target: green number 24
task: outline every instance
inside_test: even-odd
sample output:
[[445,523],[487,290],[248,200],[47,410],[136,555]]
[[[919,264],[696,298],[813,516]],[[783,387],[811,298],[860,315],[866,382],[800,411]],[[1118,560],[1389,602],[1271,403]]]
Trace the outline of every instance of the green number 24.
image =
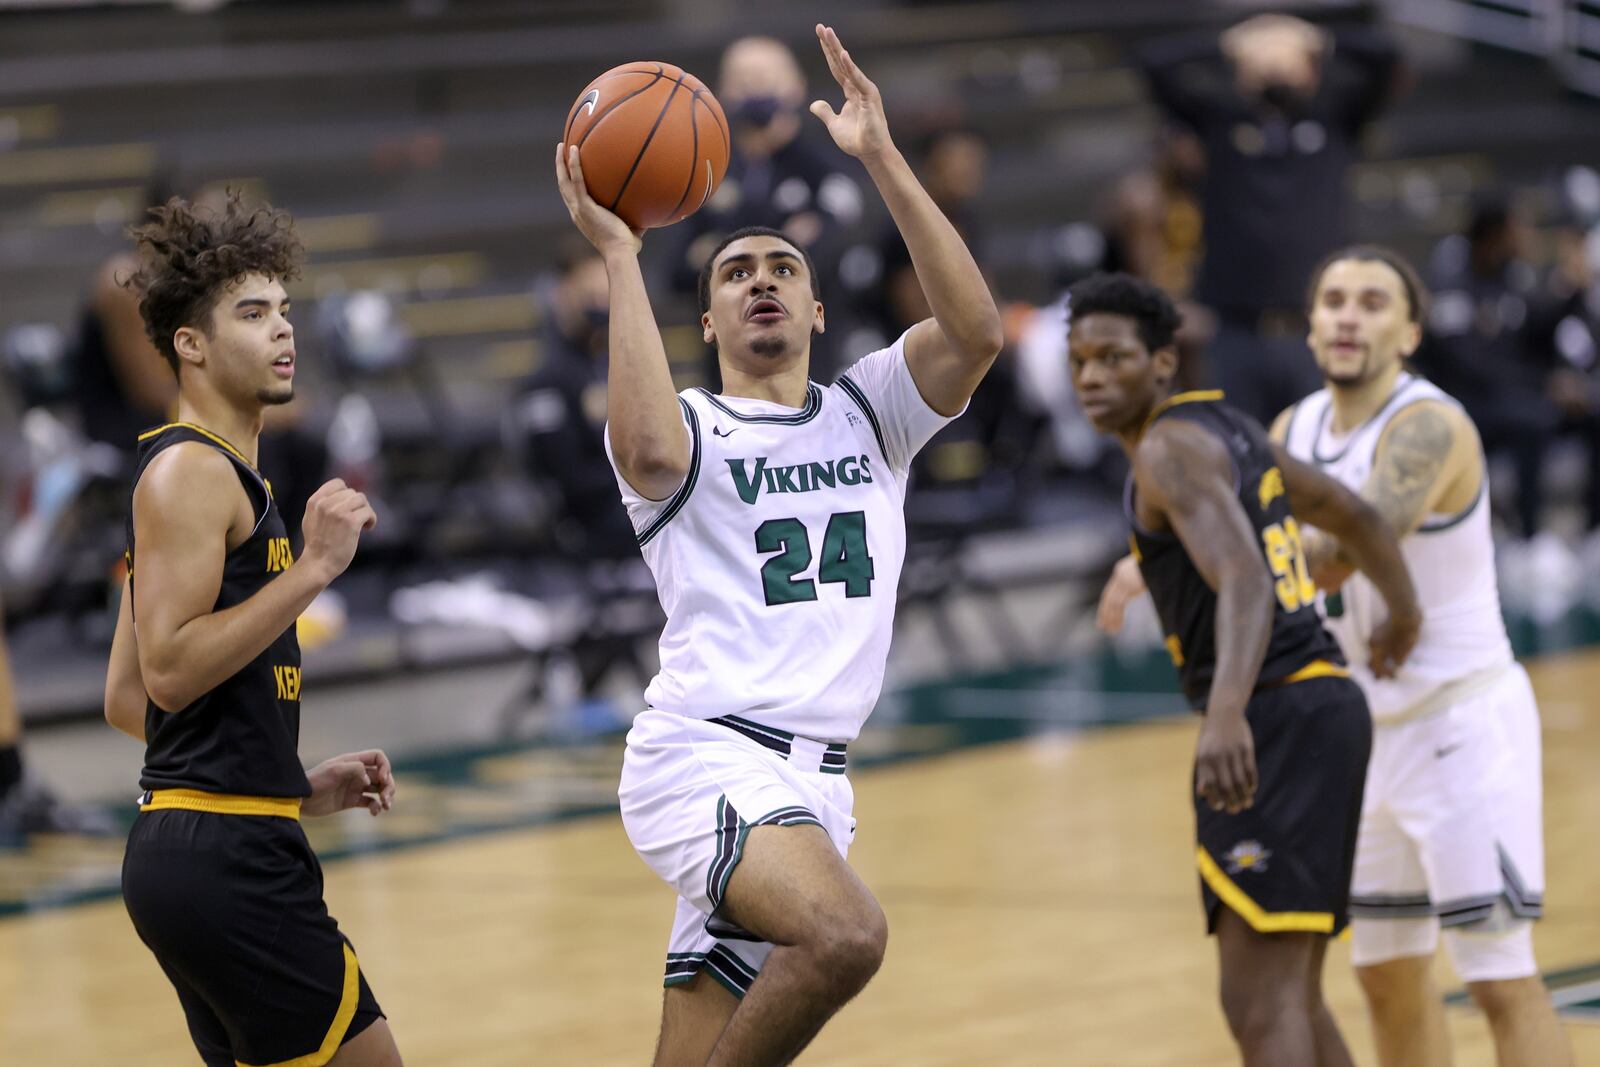
[[[807,528],[797,518],[765,520],[755,531],[755,546],[759,553],[780,553],[761,567],[764,596],[768,606],[816,600],[818,596],[814,580],[794,578],[811,564],[812,555]],[[869,597],[875,573],[873,561],[868,552],[864,511],[831,515],[824,535],[817,578],[823,583],[844,583],[847,598]]]

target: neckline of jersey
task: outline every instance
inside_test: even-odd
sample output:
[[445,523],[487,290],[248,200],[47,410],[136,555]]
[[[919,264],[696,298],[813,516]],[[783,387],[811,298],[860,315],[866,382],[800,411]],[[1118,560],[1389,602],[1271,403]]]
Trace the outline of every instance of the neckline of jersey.
[[1141,428],[1141,433],[1149,428],[1158,417],[1174,407],[1184,404],[1200,402],[1222,401],[1225,395],[1222,390],[1192,390],[1175,394],[1164,399],[1151,410]]
[[[796,425],[811,421],[821,409],[822,391],[816,382],[808,380],[806,404],[800,408],[792,408],[775,402],[745,397],[724,397],[700,386],[698,390],[710,402],[722,412],[739,421],[749,423],[766,423]],[[751,415],[742,414],[724,401],[741,401],[770,406],[782,413]]]
[[1382,405],[1374,413],[1344,436],[1344,444],[1334,456],[1324,456],[1320,454],[1320,446],[1332,412],[1333,404],[1331,392],[1322,410],[1311,440],[1311,458],[1317,465],[1326,465],[1341,461],[1349,451],[1358,436],[1368,428],[1393,405],[1408,388],[1420,379],[1403,371],[1396,386]]
[[172,429],[179,428],[187,429],[199,433],[220,446],[244,463],[253,471],[259,474],[259,469],[238,448],[221,436],[199,425],[184,421],[173,421],[140,434],[136,440],[141,442]]

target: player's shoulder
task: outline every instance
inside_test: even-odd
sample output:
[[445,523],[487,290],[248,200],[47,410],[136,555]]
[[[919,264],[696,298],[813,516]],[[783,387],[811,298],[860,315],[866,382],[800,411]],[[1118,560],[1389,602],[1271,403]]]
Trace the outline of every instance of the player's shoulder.
[[887,373],[906,367],[905,346],[909,329],[887,344],[867,352],[841,371],[830,388],[848,388],[840,383],[848,378],[848,384],[858,388],[871,385]]
[[1215,473],[1224,474],[1232,470],[1232,458],[1220,434],[1191,417],[1165,417],[1157,420],[1146,429],[1133,451],[1132,462],[1135,476],[1140,484],[1177,490]]
[[1280,411],[1268,428],[1268,436],[1271,441],[1281,444],[1286,443],[1297,422],[1304,417],[1314,417],[1330,400],[1330,394],[1326,388],[1320,388],[1310,393]]
[[1446,449],[1463,442],[1477,442],[1478,434],[1475,426],[1463,407],[1446,393],[1434,387],[1409,400],[1394,412],[1383,429],[1377,446],[1381,449],[1397,441],[1404,441],[1408,447]]
[[235,506],[231,491],[239,487],[239,479],[233,461],[218,448],[197,440],[180,440],[166,446],[146,463],[141,472],[134,490],[135,502],[152,505],[159,510],[180,507],[202,511],[213,509],[224,511]]

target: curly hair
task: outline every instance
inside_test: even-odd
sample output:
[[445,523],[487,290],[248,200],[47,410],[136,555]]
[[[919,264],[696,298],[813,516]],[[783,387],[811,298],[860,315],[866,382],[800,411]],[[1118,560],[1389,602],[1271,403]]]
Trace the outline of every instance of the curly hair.
[[1069,327],[1071,318],[1096,313],[1122,315],[1135,321],[1141,339],[1151,353],[1171,345],[1183,318],[1169,296],[1157,286],[1124,273],[1099,273],[1086,278],[1073,285],[1068,291]]
[[176,196],[148,211],[154,221],[128,230],[139,246],[141,266],[124,283],[140,295],[139,309],[149,337],[176,374],[180,362],[173,343],[176,332],[183,327],[197,328],[209,336],[213,306],[226,286],[249,274],[261,274],[283,282],[297,277],[303,248],[294,233],[291,215],[268,205],[246,206],[240,193],[230,189],[221,210],[206,211]]

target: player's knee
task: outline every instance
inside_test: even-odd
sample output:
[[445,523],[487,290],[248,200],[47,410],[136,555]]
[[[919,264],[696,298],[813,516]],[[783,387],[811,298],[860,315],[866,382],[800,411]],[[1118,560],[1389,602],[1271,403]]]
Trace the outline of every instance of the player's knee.
[[1513,1018],[1533,1006],[1537,1006],[1547,995],[1541,980],[1536,976],[1524,978],[1469,982],[1467,987],[1474,1001],[1491,1021]]
[[886,951],[888,935],[886,919],[875,901],[870,901],[849,918],[830,924],[826,934],[819,939],[816,950],[819,965],[840,984],[858,988],[870,980],[880,967]]
[[1231,979],[1225,975],[1221,985],[1221,997],[1224,1013],[1231,1031],[1238,1043],[1245,1047],[1263,1039],[1287,1020],[1298,1017],[1307,1017],[1312,1005],[1308,990],[1302,982],[1263,982],[1258,974]]
[[1375,1012],[1408,1015],[1421,1011],[1431,990],[1430,974],[1431,958],[1405,958],[1356,967],[1358,981]]

